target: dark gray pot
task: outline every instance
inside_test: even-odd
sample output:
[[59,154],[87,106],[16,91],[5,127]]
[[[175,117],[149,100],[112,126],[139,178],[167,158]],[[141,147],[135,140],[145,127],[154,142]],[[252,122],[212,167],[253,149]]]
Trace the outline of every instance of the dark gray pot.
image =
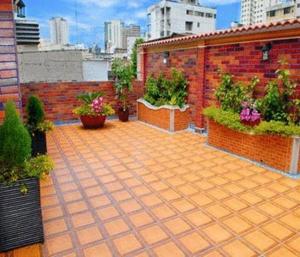
[[[8,186],[0,185],[0,252],[8,251],[17,248],[33,244],[44,242],[44,238],[42,218],[40,198],[40,185],[38,179],[26,179],[20,181],[12,186]],[[20,192],[20,186],[23,182],[26,184],[29,190],[25,195]]]

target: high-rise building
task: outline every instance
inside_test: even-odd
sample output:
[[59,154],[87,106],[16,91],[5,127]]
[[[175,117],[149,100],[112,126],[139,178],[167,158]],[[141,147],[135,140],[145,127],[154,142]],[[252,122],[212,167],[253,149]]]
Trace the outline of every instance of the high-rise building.
[[199,4],[198,0],[161,0],[160,2],[148,8],[147,17],[148,19],[147,24],[148,28],[147,37],[150,40],[170,36],[175,33],[180,34],[197,34],[214,31],[216,28],[216,9],[203,6]]
[[123,48],[127,49],[128,51],[128,47],[131,45],[128,45],[128,40],[130,37],[130,42],[132,42],[132,40],[136,39],[141,37],[141,29],[139,25],[130,24],[130,25],[124,27],[123,30],[123,35],[122,33],[123,41]]
[[286,19],[295,18],[300,15],[300,0],[242,0],[241,5],[241,24],[245,25],[249,25],[257,23],[262,23],[271,21],[275,21]]
[[53,17],[50,21],[50,35],[51,43],[57,45],[64,45],[69,44],[69,29],[67,20],[61,17]]
[[113,21],[105,22],[105,51],[108,53],[114,53],[115,49],[122,49],[123,47],[123,33],[124,23],[120,20],[111,20]]

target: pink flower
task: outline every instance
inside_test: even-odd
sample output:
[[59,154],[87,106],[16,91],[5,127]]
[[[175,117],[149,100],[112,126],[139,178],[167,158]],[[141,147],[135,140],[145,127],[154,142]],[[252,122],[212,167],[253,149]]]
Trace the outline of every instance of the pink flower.
[[100,114],[102,113],[103,109],[103,97],[99,97],[101,98],[98,98],[94,100],[93,99],[92,105],[91,105],[94,112]]

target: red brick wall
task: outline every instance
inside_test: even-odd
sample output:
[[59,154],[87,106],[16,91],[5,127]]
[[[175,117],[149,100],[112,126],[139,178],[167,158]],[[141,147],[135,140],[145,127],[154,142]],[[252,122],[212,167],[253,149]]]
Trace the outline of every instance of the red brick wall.
[[[104,99],[108,103],[112,104],[117,111],[118,101],[115,96],[115,93],[112,82],[108,81],[109,82],[69,82],[47,83],[35,83],[21,84],[21,88],[23,108],[24,110],[28,97],[31,95],[37,95],[44,102],[47,119],[54,121],[67,121],[76,119],[77,117],[72,114],[72,110],[80,104],[76,98],[76,96],[83,92],[96,92],[100,91],[105,93]],[[134,82],[134,89],[129,97],[130,113],[135,115],[136,109],[136,100],[143,95],[143,86],[141,82]]]
[[19,106],[20,100],[19,93],[17,64],[16,51],[15,32],[13,14],[12,10],[13,8],[12,4],[12,0],[1,0],[0,3],[0,122],[3,118],[3,104],[8,100],[15,100]]
[[[262,53],[261,48],[267,43],[265,42],[257,42],[211,46],[207,46],[199,48],[190,48],[179,50],[165,47],[165,50],[148,51],[145,60],[145,77],[153,74],[157,75],[161,72],[169,75],[171,68],[176,68],[184,72],[189,82],[189,93],[188,102],[191,106],[191,118],[197,127],[204,127],[204,119],[201,114],[203,108],[215,102],[214,91],[219,86],[220,80],[217,69],[221,69],[224,72],[228,72],[234,75],[237,81],[249,82],[254,76],[258,76],[261,80],[259,85],[257,94],[262,95],[264,87],[267,81],[275,77],[275,72],[279,67],[278,61],[281,59],[286,59],[293,78],[299,83],[300,81],[300,39],[279,40],[267,42],[272,44],[269,61],[262,61]],[[169,65],[163,64],[163,51],[170,51]],[[295,97],[300,98],[300,86]]]
[[209,121],[209,128],[208,143],[211,145],[252,160],[265,164],[269,166],[283,171],[288,172],[290,167],[291,158],[292,138],[290,137],[284,137],[268,135],[259,136],[246,134],[235,131],[216,123],[213,121]]
[[197,106],[199,107],[202,102],[199,98],[199,94],[201,94],[202,85],[200,82],[200,71],[202,64],[199,60],[198,49],[188,49],[186,50],[175,50],[170,52],[169,62],[167,65],[163,63],[164,56],[163,58],[164,53],[148,53],[145,59],[145,70],[146,76],[152,75],[157,76],[161,73],[168,75],[170,74],[171,68],[175,68],[181,70],[185,75],[189,83],[188,92],[188,104],[191,106],[190,111],[193,121],[195,121],[200,117],[197,113]]
[[[214,90],[218,87],[220,80],[217,69],[220,69],[224,72],[228,72],[234,75],[237,82],[238,81],[249,82],[255,76],[259,77],[260,81],[259,85],[257,87],[256,95],[263,95],[265,86],[268,81],[276,77],[275,71],[279,68],[278,60],[284,59],[288,62],[287,66],[291,73],[293,79],[300,83],[300,37],[299,39],[295,39],[275,41],[271,41],[272,47],[269,61],[262,61],[262,53],[261,49],[267,42],[262,42],[248,43],[229,45],[207,47],[205,53],[205,87],[204,92],[205,106],[215,103]],[[300,97],[299,87],[296,97]]]

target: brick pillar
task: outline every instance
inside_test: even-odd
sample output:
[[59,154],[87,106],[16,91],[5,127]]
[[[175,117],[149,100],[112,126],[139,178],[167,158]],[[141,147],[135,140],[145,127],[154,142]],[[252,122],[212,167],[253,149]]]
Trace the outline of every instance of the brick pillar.
[[195,124],[197,128],[204,128],[204,117],[202,113],[204,106],[204,93],[205,87],[204,89],[205,75],[205,49],[203,44],[203,47],[199,48],[198,47],[197,56],[198,54],[197,59],[198,75],[197,73],[198,79],[197,99],[195,110],[196,108],[196,111]]
[[21,102],[19,82],[18,76],[17,55],[16,49],[15,26],[13,12],[13,5],[12,0],[1,0],[0,3],[0,122],[3,118],[3,104],[9,100],[14,100],[19,108],[21,106]]

